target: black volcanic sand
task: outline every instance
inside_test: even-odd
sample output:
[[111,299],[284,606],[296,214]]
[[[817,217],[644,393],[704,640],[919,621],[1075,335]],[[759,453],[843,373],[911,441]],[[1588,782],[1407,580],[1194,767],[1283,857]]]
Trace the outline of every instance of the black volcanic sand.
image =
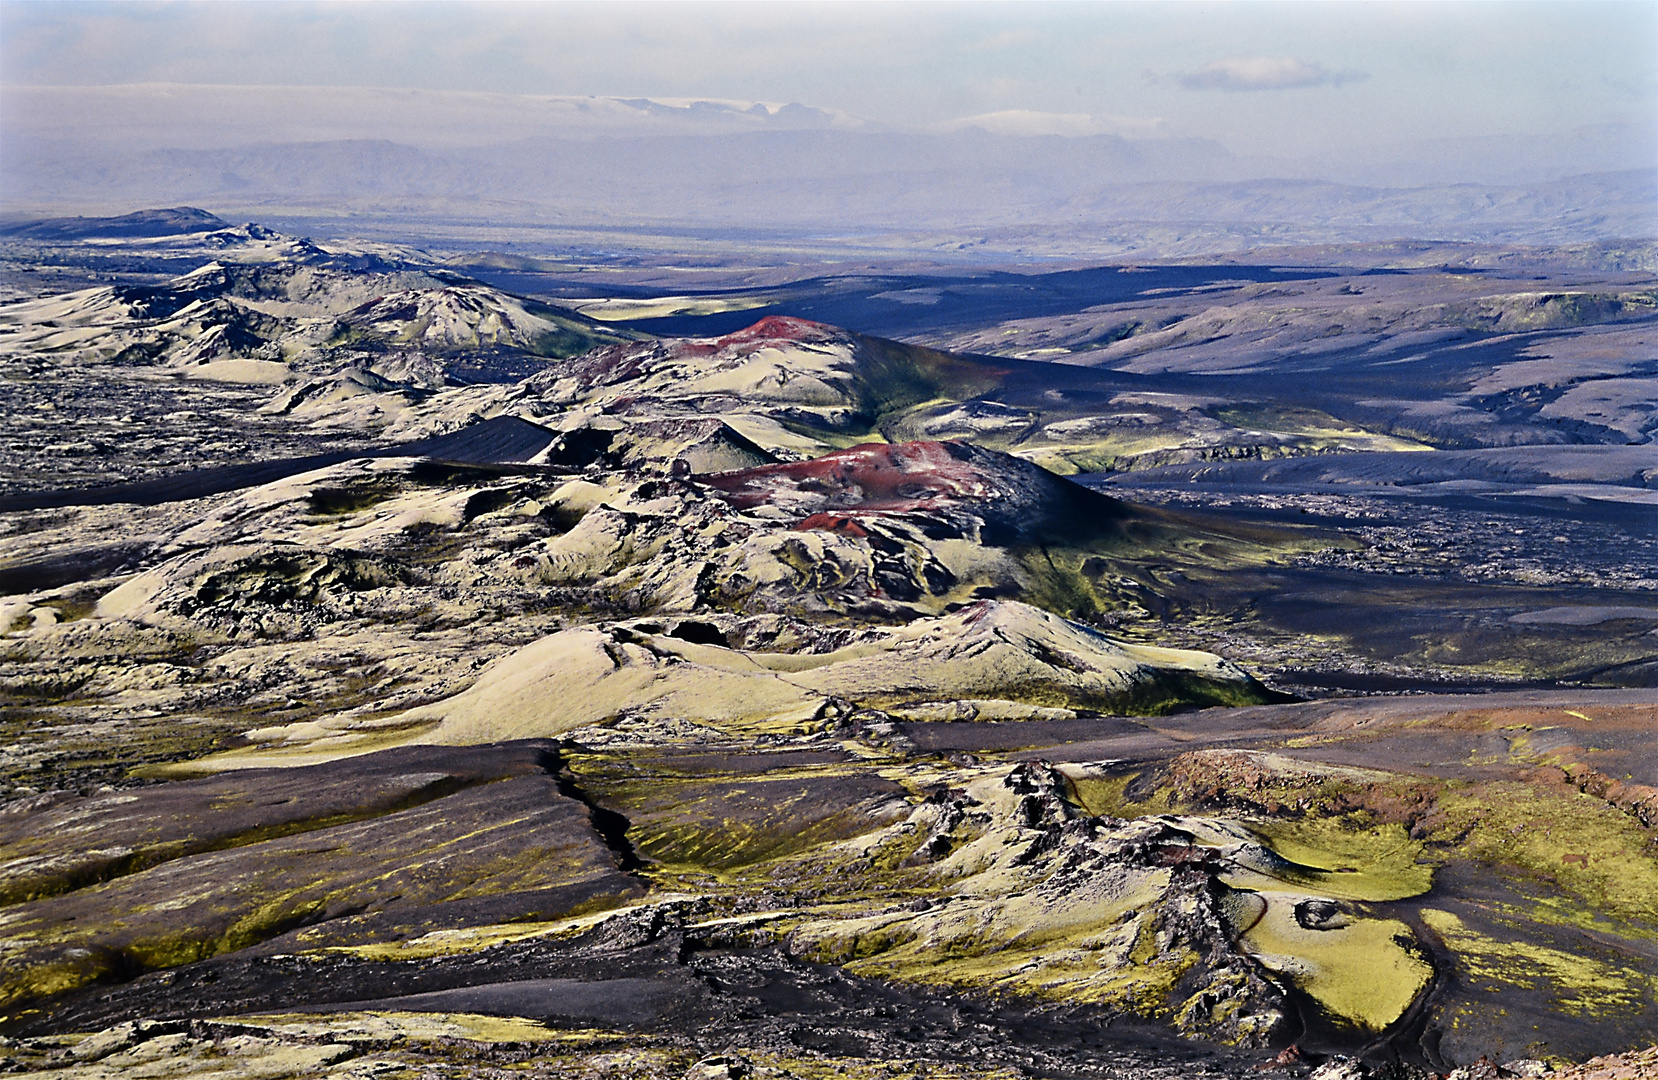
[[1527,752],[1540,755],[1568,751],[1602,771],[1658,787],[1658,690],[1634,689],[1603,691],[1536,690],[1464,694],[1424,694],[1201,710],[1160,717],[1082,719],[1059,722],[903,724],[906,734],[931,750],[1015,751],[1014,759],[1148,761],[1202,747],[1270,748],[1284,755],[1358,767],[1462,778],[1506,774],[1527,766],[1527,759],[1511,760],[1511,751],[1523,734]]
[[11,986],[12,1017],[35,1015],[24,1003],[57,980],[123,980],[148,969],[174,967],[258,944],[303,927],[313,946],[514,919],[553,918],[587,906],[613,904],[644,892],[604,834],[605,822],[556,775],[556,753],[550,744],[526,743],[477,748],[410,748],[294,770],[260,770],[116,793],[49,800],[32,814],[19,807],[5,834],[11,924],[27,942],[0,965]]
[[0,848],[8,858],[26,860],[55,855],[51,863],[11,869],[0,886],[0,897],[8,901],[32,900],[98,883],[188,855],[247,847],[265,841],[410,809],[475,786],[516,777],[543,775],[551,759],[547,745],[531,743],[482,748],[454,748],[443,753],[440,764],[431,749],[399,748],[362,758],[298,769],[256,770],[133,789],[113,799],[62,792],[42,799],[32,813],[0,817]]
[[413,972],[405,965],[231,957],[67,1001],[61,1024],[30,1031],[95,1028],[131,1015],[213,1016],[228,1008],[240,1013],[396,1011],[521,1016],[575,1032],[598,1026],[637,1035],[670,1035],[710,1053],[732,1047],[795,1057],[805,1051],[880,1062],[922,1059],[1019,1068],[1034,1076],[1146,1076],[1174,1068],[1182,1076],[1249,1076],[1261,1057],[1169,1037],[1152,1027],[1112,1021],[1084,1009],[1034,1010],[973,995],[916,992],[795,960],[778,950],[711,948],[672,922],[639,928],[635,940],[610,942],[594,935],[563,941],[556,955],[539,945],[502,946],[452,961],[430,961]]
[[[1300,528],[1305,536],[1356,537],[1364,546],[1320,553],[1265,566],[1235,565],[1220,571],[1139,552],[1117,562],[1137,566],[1149,594],[1139,601],[1163,620],[1155,629],[1202,627],[1192,646],[1214,650],[1220,642],[1201,634],[1233,630],[1271,648],[1253,658],[1275,685],[1300,693],[1381,693],[1584,685],[1648,687],[1656,683],[1658,605],[1636,583],[1658,555],[1647,506],[1586,502],[1576,507],[1559,500],[1394,496],[1200,484],[1146,489],[1084,476],[1085,483],[1151,511],[1140,499],[1193,526],[1223,519],[1240,536],[1249,528]],[[1328,643],[1350,659],[1340,664],[1301,651],[1307,642]],[[1352,659],[1359,656],[1376,665],[1368,670]],[[1131,622],[1116,632],[1135,632]]]

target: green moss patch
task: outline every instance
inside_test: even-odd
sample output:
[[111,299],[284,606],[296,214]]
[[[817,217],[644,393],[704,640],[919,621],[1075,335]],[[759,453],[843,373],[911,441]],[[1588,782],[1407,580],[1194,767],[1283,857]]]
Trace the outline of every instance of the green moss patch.
[[1658,851],[1653,832],[1605,801],[1580,791],[1513,782],[1455,786],[1438,799],[1436,827],[1428,837],[1430,855],[1438,859],[1467,858],[1539,887],[1538,914],[1588,928],[1607,918],[1615,920],[1627,932],[1658,940]]
[[1577,954],[1531,941],[1505,940],[1475,930],[1452,912],[1428,908],[1421,912],[1422,921],[1436,932],[1455,953],[1466,977],[1474,982],[1476,988],[1501,993],[1517,990],[1540,991],[1548,995],[1559,1009],[1592,1020],[1651,1009],[1658,983],[1651,973],[1596,957]]
[[784,776],[674,778],[657,775],[629,777],[605,768],[601,760],[576,757],[571,763],[586,790],[629,821],[628,838],[639,854],[668,868],[685,868],[723,873],[758,864],[802,855],[831,842],[868,832],[879,825],[871,816],[873,807],[896,803],[904,797],[903,787],[875,776],[859,775],[841,765],[799,770]]
[[1402,1016],[1430,982],[1434,971],[1407,925],[1394,919],[1357,917],[1346,920],[1344,925],[1310,929],[1297,922],[1295,896],[1268,894],[1265,913],[1244,937],[1251,951],[1265,966],[1282,974],[1318,1004],[1332,1021],[1371,1033],[1383,1031]]
[[1251,823],[1251,829],[1263,842],[1295,867],[1284,879],[1325,896],[1356,901],[1390,901],[1428,893],[1433,881],[1433,865],[1425,859],[1422,842],[1411,839],[1406,830],[1396,823],[1371,824],[1367,814],[1332,817],[1312,816]]

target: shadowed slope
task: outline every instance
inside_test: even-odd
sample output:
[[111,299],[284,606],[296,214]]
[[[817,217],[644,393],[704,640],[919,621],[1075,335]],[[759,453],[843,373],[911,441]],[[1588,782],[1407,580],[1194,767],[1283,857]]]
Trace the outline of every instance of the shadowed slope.
[[147,481],[97,488],[23,494],[0,498],[0,512],[23,511],[69,506],[93,506],[120,503],[147,505],[188,500],[258,486],[353,459],[383,457],[427,457],[435,460],[468,464],[524,463],[546,449],[557,433],[515,416],[500,416],[449,434],[395,445],[197,470]]

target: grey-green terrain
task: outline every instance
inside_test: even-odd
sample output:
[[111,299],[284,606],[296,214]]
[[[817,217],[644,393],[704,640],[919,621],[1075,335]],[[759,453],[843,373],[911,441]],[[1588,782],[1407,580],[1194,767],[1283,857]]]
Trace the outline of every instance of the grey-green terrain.
[[1224,260],[980,269],[586,255],[298,237],[185,209],[11,225],[0,243],[0,395],[8,469],[0,480],[0,1048],[10,1071],[81,1077],[1397,1077],[1652,1076],[1658,1010],[1658,279],[1649,242],[1534,248],[1408,242],[1246,251]]

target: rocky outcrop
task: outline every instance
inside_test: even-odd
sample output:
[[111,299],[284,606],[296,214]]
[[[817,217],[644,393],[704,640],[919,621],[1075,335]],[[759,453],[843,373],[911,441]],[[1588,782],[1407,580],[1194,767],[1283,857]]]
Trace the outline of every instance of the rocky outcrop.
[[1068,778],[1041,762],[956,775],[950,794],[924,803],[886,835],[856,840],[860,852],[908,836],[926,899],[860,918],[809,921],[790,935],[791,948],[816,959],[835,960],[858,972],[927,983],[993,987],[1068,1002],[1088,1002],[1135,1015],[1163,1017],[1185,1032],[1245,1045],[1265,1045],[1291,1025],[1285,991],[1276,978],[1240,947],[1226,911],[1225,857],[1176,824],[1149,819],[1134,821],[1087,817],[1070,799]]

